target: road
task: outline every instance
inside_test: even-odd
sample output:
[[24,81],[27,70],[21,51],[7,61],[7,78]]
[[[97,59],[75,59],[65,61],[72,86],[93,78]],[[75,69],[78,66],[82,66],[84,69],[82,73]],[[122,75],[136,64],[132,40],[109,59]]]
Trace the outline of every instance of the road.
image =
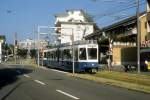
[[29,66],[21,65],[0,65],[0,100],[149,100],[150,96],[150,94],[147,94],[139,92],[129,90],[117,87],[101,84],[90,81],[77,78],[69,76],[65,73],[56,71],[51,69],[42,68],[38,68]]

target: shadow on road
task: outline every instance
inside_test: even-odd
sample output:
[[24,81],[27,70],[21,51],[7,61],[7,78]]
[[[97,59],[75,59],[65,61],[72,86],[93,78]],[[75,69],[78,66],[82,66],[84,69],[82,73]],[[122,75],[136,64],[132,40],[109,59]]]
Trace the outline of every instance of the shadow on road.
[[0,68],[0,90],[4,87],[8,85],[12,84],[18,80],[19,79],[18,76],[25,74],[30,73],[33,71],[28,69],[22,68]]

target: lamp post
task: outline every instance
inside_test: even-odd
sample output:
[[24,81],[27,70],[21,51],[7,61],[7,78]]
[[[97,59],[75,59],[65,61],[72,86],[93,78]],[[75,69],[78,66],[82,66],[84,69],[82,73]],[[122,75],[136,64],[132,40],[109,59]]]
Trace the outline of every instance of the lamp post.
[[38,35],[38,68],[39,66],[39,56],[40,50],[39,52],[40,47],[39,42],[40,44],[39,40],[40,28],[40,26],[38,26],[38,31],[37,29]]
[[140,26],[139,15],[140,17],[139,12],[139,0],[136,0],[136,4],[137,10],[136,12],[137,16],[137,72],[140,73],[140,47],[141,37],[140,30]]
[[64,35],[67,36],[71,36],[72,46],[72,70],[73,76],[75,71],[74,64],[74,39],[73,28],[69,28],[57,27],[43,26],[38,26],[38,67],[39,65],[39,52],[40,46],[39,45],[39,41],[40,35],[39,37],[40,33],[40,28],[44,28],[55,29],[71,29],[71,35]]

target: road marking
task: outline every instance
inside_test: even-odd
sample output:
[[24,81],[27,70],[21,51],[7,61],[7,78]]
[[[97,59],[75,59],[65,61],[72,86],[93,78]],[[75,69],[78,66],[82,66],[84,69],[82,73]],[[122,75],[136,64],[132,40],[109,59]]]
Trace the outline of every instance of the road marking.
[[33,80],[36,82],[42,85],[46,85],[46,84],[38,80]]
[[25,74],[22,76],[29,78],[30,76]]
[[53,69],[49,69],[56,72],[65,73],[69,73],[67,72],[61,71]]
[[21,74],[22,73],[18,70],[17,69],[17,73]]
[[60,90],[55,90],[58,92],[70,97],[77,100],[81,98],[79,98],[74,96],[67,93]]

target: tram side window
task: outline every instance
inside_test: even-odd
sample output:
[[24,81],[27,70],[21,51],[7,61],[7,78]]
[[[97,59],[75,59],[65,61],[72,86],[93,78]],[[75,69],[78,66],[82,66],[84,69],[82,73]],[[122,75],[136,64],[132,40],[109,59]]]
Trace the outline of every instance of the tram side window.
[[65,59],[69,58],[67,56],[67,50],[64,50],[63,53],[64,59]]
[[54,51],[54,60],[56,60],[56,51]]
[[52,53],[52,59],[54,62],[55,57],[54,54],[54,50]]
[[75,53],[75,61],[78,61],[78,50],[76,48]]
[[95,48],[88,48],[88,59],[97,59],[97,49]]
[[49,60],[53,60],[53,55],[51,51],[50,57],[51,59]]
[[50,59],[50,52],[47,52],[47,58]]
[[64,59],[63,54],[63,50],[61,50],[61,55],[60,60],[63,60]]
[[63,55],[64,59],[70,59],[71,57],[70,50],[69,49],[65,49],[63,52]]
[[86,60],[87,59],[86,54],[86,48],[80,48],[79,51],[79,59],[82,60]]
[[56,51],[56,61],[58,58],[58,51]]
[[59,62],[61,60],[62,56],[62,52],[63,51],[59,50]]

